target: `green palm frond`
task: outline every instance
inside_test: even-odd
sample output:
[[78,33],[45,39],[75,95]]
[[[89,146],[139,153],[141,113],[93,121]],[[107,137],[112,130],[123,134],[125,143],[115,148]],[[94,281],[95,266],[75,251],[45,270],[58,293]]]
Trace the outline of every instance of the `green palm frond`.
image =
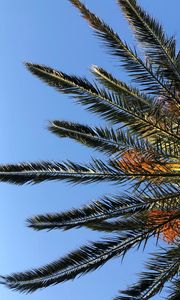
[[[6,182],[13,183],[21,185],[27,183],[38,183],[49,180],[65,180],[73,183],[94,182],[110,180],[114,181],[120,181],[124,179],[123,173],[121,175],[101,161],[94,160],[91,164],[87,164],[83,165],[82,164],[74,163],[69,161],[60,163],[58,162],[43,162],[45,161],[34,163],[25,163],[14,165],[5,165],[0,166],[0,182]],[[117,176],[114,174],[117,173]]]
[[143,231],[143,230],[151,227],[151,229],[157,237],[158,240],[160,235],[163,231],[164,227],[170,223],[171,222],[176,222],[180,217],[180,211],[173,213],[169,216],[168,216],[163,219],[157,224],[152,219],[151,225],[149,225],[148,220],[148,211],[144,212],[145,211],[140,211],[131,216],[126,216],[118,218],[114,221],[105,221],[101,220],[84,224],[84,226],[92,230],[109,233],[116,232],[116,233],[123,232],[127,232],[133,230],[139,230]]
[[[134,229],[131,223],[126,222],[126,226],[129,230],[125,233],[118,236],[109,240],[101,242],[95,242],[87,246],[83,246],[78,250],[71,253],[67,256],[43,267],[38,269],[21,273],[15,273],[9,276],[1,276],[0,282],[8,287],[12,289],[18,290],[22,292],[32,292],[40,288],[47,287],[51,285],[57,284],[61,282],[73,279],[78,275],[86,273],[95,270],[106,262],[110,259],[117,256],[124,256],[129,249],[133,247],[139,247],[143,242],[147,243],[148,239],[162,226],[162,224],[154,226],[155,227],[145,228],[142,221],[137,218],[134,221],[133,226],[135,223],[136,227]],[[179,259],[178,262],[179,265]]]
[[102,68],[98,67],[94,65],[91,69],[92,72],[96,77],[100,83],[101,83],[109,89],[116,92],[120,95],[124,96],[133,102],[138,103],[142,108],[146,110],[151,108],[153,100],[150,97],[143,93],[140,93],[138,89],[132,87],[127,85],[126,83],[119,80],[113,77],[112,75]]
[[85,125],[80,124],[66,121],[61,121],[55,120],[50,123],[49,128],[50,131],[60,137],[68,137],[73,139],[87,146],[92,147],[98,150],[108,154],[113,154],[120,155],[125,151],[131,149],[135,149],[143,153],[148,153],[155,156],[161,156],[163,152],[164,156],[165,154],[161,148],[159,152],[158,150],[145,140],[140,139],[136,136],[122,130],[121,129],[115,130],[113,128],[103,127],[105,128],[99,127],[92,127]]
[[145,89],[150,91],[150,93],[155,93],[159,95],[159,92],[163,90],[174,99],[175,96],[171,89],[169,89],[165,82],[162,80],[162,76],[159,76],[153,69],[153,67],[150,62],[146,63],[137,55],[136,51],[133,51],[126,43],[122,41],[117,33],[102,20],[96,16],[96,15],[89,11],[86,7],[81,1],[77,0],[69,0],[74,6],[78,8],[82,15],[84,19],[85,19],[89,22],[90,26],[94,29],[96,34],[99,38],[103,40],[104,44],[109,50],[112,55],[118,57],[121,61],[124,68],[128,71],[131,76],[133,76],[135,81],[147,87]]
[[127,138],[125,141],[125,135],[121,134],[121,132],[116,132],[111,128],[92,127],[85,125],[64,121],[54,121],[50,123],[49,128],[50,131],[60,137],[68,137],[73,139],[87,146],[92,147],[100,151],[105,152],[108,154],[113,154],[119,152],[123,148],[127,147],[128,142]]
[[[138,5],[136,0],[117,0],[122,9],[124,13],[126,18],[129,22],[138,40],[146,49],[146,53],[151,61],[151,62],[160,67],[160,69],[165,78],[169,80],[179,84],[180,80],[180,73],[176,65],[176,54],[175,50],[176,42],[174,37],[167,38],[161,25]],[[180,103],[180,101],[177,97],[177,102]]]
[[37,76],[44,81],[49,85],[66,94],[73,94],[76,101],[81,104],[87,106],[88,110],[89,110],[97,114],[114,123],[118,123],[123,122],[130,126],[133,132],[137,133],[143,136],[143,137],[152,135],[151,136],[159,134],[164,138],[168,138],[177,142],[179,139],[179,132],[174,131],[174,119],[171,123],[169,119],[164,121],[163,123],[150,115],[145,114],[144,110],[139,105],[139,103],[133,103],[123,98],[115,93],[106,91],[105,89],[101,89],[96,86],[91,84],[87,79],[71,76],[48,67],[40,65],[28,63],[27,62],[26,66],[33,74]]
[[178,274],[180,266],[180,245],[175,245],[166,250],[164,249],[159,253],[154,254],[146,265],[147,271],[140,274],[140,280],[137,284],[125,291],[121,292],[124,296],[123,295],[115,298],[115,300],[138,300],[142,299],[145,300],[150,299],[154,295],[160,292],[166,282],[170,280],[176,275]]
[[[142,232],[145,230],[147,230],[145,216],[146,215],[138,213],[134,216],[132,216],[128,217],[128,216],[116,218],[116,219],[111,221],[103,220],[96,221],[85,224],[83,225],[86,227],[92,230],[101,232],[110,233],[117,233],[119,234],[123,232],[130,232],[136,230],[141,230]],[[153,232],[153,228],[151,225],[151,229]]]
[[[180,199],[180,192],[178,188],[175,188],[169,192],[164,189],[155,192],[155,196],[150,195],[144,196],[139,195],[135,196],[126,195],[122,196],[117,195],[110,197],[106,196],[102,198],[98,201],[93,202],[88,205],[86,205],[79,209],[74,209],[60,213],[53,214],[39,215],[34,217],[27,220],[28,226],[36,230],[53,229],[61,229],[66,230],[77,227],[83,226],[93,222],[97,223],[99,221],[117,217],[126,217],[142,212],[150,210],[157,208],[162,210],[166,210],[168,208],[172,210],[176,208]],[[110,231],[114,228],[110,227]]]
[[61,282],[73,279],[77,276],[95,270],[101,266],[106,262],[112,258],[116,256],[124,255],[130,248],[140,245],[144,239],[147,240],[154,234],[154,228],[143,230],[134,230],[122,235],[115,238],[113,236],[110,240],[91,243],[91,244],[86,246],[82,246],[79,250],[73,252],[63,258],[56,261],[41,268],[26,272],[22,273],[15,273],[9,276],[1,276],[0,282],[10,288],[23,292],[32,292],[40,288],[47,287],[51,285],[57,284]]
[[159,169],[152,173],[147,170],[141,170],[131,165],[126,173],[123,167],[122,169],[116,160],[110,161],[110,165],[100,160],[93,159],[92,163],[82,165],[71,161],[63,162],[45,162],[45,161],[34,163],[28,163],[1,165],[0,168],[0,181],[5,182],[17,184],[21,185],[27,183],[40,183],[44,181],[50,180],[65,180],[72,183],[89,183],[105,181],[120,183],[124,182],[130,179],[133,180],[140,180],[141,182],[149,180],[160,180],[163,182],[167,182],[171,180],[177,181],[180,174],[179,172],[174,172],[167,168],[164,172],[164,170]]
[[66,74],[45,66],[38,65],[27,63],[26,66],[33,74],[37,76],[44,81],[49,85],[55,88],[59,91],[66,94],[72,94],[74,99],[81,104],[87,106],[89,110],[96,113],[115,124],[123,121],[127,121],[128,119],[127,115],[129,114],[124,111],[121,111],[120,100],[122,99],[115,94],[105,91],[105,89],[100,89],[96,86],[91,83],[86,79],[73,76],[70,76]]

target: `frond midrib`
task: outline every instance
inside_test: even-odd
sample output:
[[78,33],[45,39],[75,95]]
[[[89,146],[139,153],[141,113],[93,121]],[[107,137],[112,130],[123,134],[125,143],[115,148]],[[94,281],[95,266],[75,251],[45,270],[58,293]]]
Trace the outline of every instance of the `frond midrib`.
[[153,173],[153,174],[148,172],[142,173],[129,173],[125,172],[121,173],[115,172],[112,170],[113,172],[111,173],[95,172],[93,171],[95,170],[90,170],[86,172],[82,172],[82,171],[77,172],[73,171],[68,173],[67,171],[59,170],[59,171],[35,170],[28,171],[30,170],[26,171],[16,171],[0,172],[0,176],[12,175],[26,175],[37,174],[38,177],[40,173],[41,174],[53,174],[52,176],[63,174],[63,176],[68,176],[66,177],[73,175],[80,176],[84,175],[91,176],[101,176],[117,178],[128,177],[140,177],[144,176],[149,177],[179,177],[180,175],[180,173],[174,172],[165,172]]

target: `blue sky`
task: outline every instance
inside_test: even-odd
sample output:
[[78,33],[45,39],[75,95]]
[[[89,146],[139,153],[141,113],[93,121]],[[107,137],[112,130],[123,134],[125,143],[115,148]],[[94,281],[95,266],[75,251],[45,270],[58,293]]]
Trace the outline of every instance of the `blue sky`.
[[[109,56],[95,37],[85,21],[80,16],[76,9],[66,0],[56,0],[52,1],[42,0],[6,0],[1,1],[0,20],[1,53],[0,57],[1,73],[0,87],[1,99],[0,121],[1,151],[1,163],[13,163],[25,161],[50,160],[63,160],[68,158],[72,160],[86,162],[93,156],[100,156],[91,150],[84,147],[68,139],[60,139],[46,131],[48,120],[60,119],[70,120],[92,125],[105,124],[105,122],[86,112],[67,97],[58,93],[32,76],[23,66],[24,61],[45,64],[71,74],[85,75],[90,78],[89,67],[93,64],[104,67],[111,71],[122,80],[126,80],[127,76],[117,62]],[[90,240],[95,240],[104,235],[80,229],[67,232],[54,231],[50,232],[34,232],[25,226],[26,218],[36,214],[65,210],[91,201],[106,193],[117,193],[121,187],[104,184],[95,185],[71,186],[65,183],[57,182],[52,182],[31,186],[23,186],[19,187],[7,184],[1,184],[0,223],[1,248],[0,253],[0,274],[6,274],[40,266],[54,260]],[[133,275],[141,270],[144,254],[133,250],[124,260],[122,265],[120,259],[113,260],[97,271],[79,279],[48,288],[26,296],[0,287],[1,300],[28,300],[67,299],[89,300],[96,299],[109,300],[116,295],[118,290],[126,287],[128,283],[133,283],[137,276]],[[179,0],[166,1],[162,0],[157,1],[141,0],[143,6],[163,23],[168,33],[176,35],[178,48],[180,44],[179,27],[180,23],[179,14],[180,5]],[[116,29],[122,37],[132,45],[134,41],[115,0],[85,0],[87,5]],[[147,249],[151,251],[153,247],[152,241]],[[155,299],[162,299],[158,295]]]

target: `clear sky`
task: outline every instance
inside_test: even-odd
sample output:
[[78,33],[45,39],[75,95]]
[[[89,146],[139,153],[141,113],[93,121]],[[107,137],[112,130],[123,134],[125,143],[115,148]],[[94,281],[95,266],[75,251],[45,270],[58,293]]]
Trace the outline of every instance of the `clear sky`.
[[[24,60],[47,65],[73,74],[90,76],[89,66],[93,64],[106,68],[124,81],[127,77],[121,67],[104,50],[99,42],[93,35],[87,24],[79,15],[76,9],[72,7],[68,0],[32,0],[28,1],[20,0],[1,0],[0,21],[0,38],[1,42],[0,53],[1,76],[0,85],[1,100],[0,121],[1,151],[1,163],[13,163],[25,161],[50,160],[63,160],[68,158],[77,162],[86,162],[93,156],[101,156],[92,151],[68,139],[59,139],[46,130],[48,120],[70,120],[92,125],[104,124],[105,122],[89,114],[67,97],[58,93],[44,84],[27,72],[22,63]],[[69,209],[91,201],[106,193],[121,191],[119,186],[99,184],[73,186],[60,182],[49,182],[32,186],[28,185],[19,187],[7,184],[0,184],[1,197],[0,206],[0,234],[1,238],[0,259],[0,274],[6,274],[40,266],[56,259],[90,240],[96,240],[103,235],[81,229],[64,232],[57,231],[47,232],[35,232],[25,227],[25,220],[32,215]],[[128,283],[133,283],[137,277],[133,275],[142,269],[142,260],[144,256],[141,252],[133,251],[121,263],[121,259],[115,259],[106,264],[103,268],[78,279],[52,287],[26,296],[6,289],[0,285],[0,298],[4,300],[58,300],[62,299],[69,300],[110,300],[116,295],[118,290],[126,287]],[[177,39],[177,46],[180,46],[179,20],[180,0],[169,1],[163,0],[141,0],[140,2],[143,6],[163,23],[168,33],[176,35]],[[134,43],[127,24],[114,0],[85,0],[86,5],[102,17],[118,31],[120,35],[130,43]],[[152,241],[147,248],[151,252],[153,245]],[[157,296],[157,300],[162,298]]]

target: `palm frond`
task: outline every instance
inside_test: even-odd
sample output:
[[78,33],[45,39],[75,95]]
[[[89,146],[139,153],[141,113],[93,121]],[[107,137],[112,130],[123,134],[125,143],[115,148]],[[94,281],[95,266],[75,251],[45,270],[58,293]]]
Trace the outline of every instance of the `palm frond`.
[[91,163],[83,165],[69,161],[65,162],[49,162],[41,161],[43,162],[0,165],[0,181],[5,182],[17,184],[21,185],[27,183],[40,183],[44,181],[59,180],[65,180],[71,183],[91,183],[95,182],[108,181],[120,183],[124,182],[128,180],[139,180],[142,182],[149,180],[159,180],[162,182],[168,182],[169,180],[177,182],[179,176],[179,172],[175,172],[166,167],[163,171],[160,167],[153,172],[150,170],[141,170],[133,166],[127,166],[127,170],[122,167],[116,160],[110,161],[110,165],[100,160],[96,160],[94,159]]
[[71,253],[65,257],[43,267],[29,271],[21,273],[15,273],[9,276],[2,276],[0,282],[10,288],[16,290],[23,292],[32,292],[40,288],[51,286],[67,280],[74,279],[76,276],[85,274],[98,268],[108,261],[110,259],[116,256],[125,255],[126,251],[131,248],[135,246],[139,246],[144,239],[147,239],[153,234],[151,229],[142,231],[134,230],[133,231],[111,239],[106,241],[95,242],[87,246],[83,246],[78,250]]
[[97,36],[104,41],[105,46],[109,49],[111,54],[118,57],[121,61],[124,68],[128,71],[130,75],[134,77],[134,80],[141,84],[143,86],[147,85],[145,89],[151,93],[155,93],[159,95],[160,91],[164,91],[173,98],[176,97],[172,91],[166,84],[158,74],[154,72],[152,65],[150,63],[146,63],[139,57],[137,55],[136,51],[134,51],[124,42],[120,39],[119,35],[102,20],[94,14],[88,10],[84,4],[78,0],[69,0],[74,6],[78,8],[82,15],[84,19],[85,19],[89,22],[90,26],[94,29]]
[[166,282],[170,280],[178,273],[180,265],[180,246],[176,245],[166,250],[164,249],[159,253],[153,255],[149,261],[146,265],[147,271],[141,274],[139,282],[132,287],[125,291],[121,292],[125,296],[120,296],[115,298],[114,300],[134,300],[138,299],[145,300],[149,299],[156,294],[160,292]]
[[68,137],[74,139],[79,142],[90,147],[92,147],[100,151],[104,152],[108,154],[113,154],[120,155],[124,151],[130,149],[135,149],[141,151],[141,153],[149,153],[154,154],[154,156],[161,156],[163,152],[162,148],[158,153],[152,145],[145,140],[140,139],[136,136],[122,130],[121,129],[115,130],[112,128],[104,127],[106,128],[98,127],[92,127],[85,125],[80,124],[66,121],[60,121],[56,120],[51,122],[50,121],[49,130],[58,136],[63,137]]
[[[138,40],[146,49],[146,53],[151,61],[151,62],[160,67],[160,72],[169,80],[175,83],[179,83],[180,79],[180,73],[177,68],[175,58],[176,60],[176,54],[175,50],[176,42],[174,37],[168,38],[165,34],[163,29],[161,25],[138,5],[136,0],[117,0],[122,9],[124,13],[126,18],[129,22]],[[180,103],[180,100],[177,98],[176,100]]]
[[[147,211],[156,208],[163,210],[170,209],[172,210],[180,206],[180,192],[178,188],[174,188],[173,190],[167,191],[160,189],[160,191],[156,191],[156,196],[148,195],[146,197],[141,195],[133,196],[128,195],[120,196],[119,195],[108,197],[107,196],[103,197],[98,201],[93,202],[88,205],[86,205],[81,208],[54,214],[38,215],[31,218],[27,220],[28,226],[36,230],[53,229],[61,229],[66,230],[86,225],[93,222],[97,223],[99,221],[122,216],[125,217],[131,216],[139,212]],[[112,230],[112,226],[110,229]]]
[[73,98],[78,102],[83,105],[87,106],[88,110],[89,110],[97,114],[114,123],[118,123],[123,122],[129,126],[132,130],[132,131],[141,135],[144,137],[147,136],[160,134],[164,138],[168,138],[177,141],[179,140],[179,133],[174,132],[173,119],[171,123],[169,119],[159,123],[158,119],[155,119],[150,115],[145,114],[144,110],[136,103],[128,102],[127,99],[123,99],[115,93],[110,93],[103,89],[101,89],[96,86],[91,84],[87,79],[71,76],[48,67],[40,65],[28,63],[27,62],[26,66],[33,74],[37,76],[44,81],[49,85],[66,94],[73,94]]
[[99,160],[98,161],[94,160],[92,163],[83,165],[82,164],[74,163],[69,161],[60,163],[61,162],[45,162],[45,161],[34,163],[28,163],[1,165],[0,168],[0,182],[8,182],[16,184],[34,183],[38,183],[49,180],[65,180],[72,183],[95,182],[106,180],[119,181],[123,180],[123,174],[117,172],[112,168],[106,164]]
[[92,127],[85,125],[80,124],[78,123],[74,123],[66,121],[58,121],[54,120],[56,121],[51,122],[49,126],[50,131],[58,136],[63,137],[68,137],[73,139],[89,147],[92,147],[100,151],[105,152],[108,154],[113,154],[119,152],[122,148],[126,147],[122,140],[122,135],[120,132],[116,132],[111,128]]
[[102,68],[93,65],[91,69],[92,72],[96,77],[100,83],[101,83],[109,89],[119,94],[133,102],[138,102],[139,105],[146,111],[146,110],[151,108],[153,100],[148,96],[144,93],[139,93],[141,92],[137,89],[127,85],[126,83],[119,80],[112,76],[112,75]]
[[87,106],[89,110],[96,113],[115,124],[123,121],[128,120],[127,115],[121,111],[121,107],[119,105],[120,99],[117,95],[106,92],[104,89],[100,89],[96,86],[91,83],[86,79],[74,76],[70,76],[66,74],[45,66],[35,64],[27,63],[26,65],[29,70],[35,75],[44,81],[49,85],[55,88],[59,91],[66,94],[72,94],[74,99],[81,104]]
[[[161,214],[159,214],[159,219],[158,217],[154,220],[152,220],[151,215],[151,210],[150,212],[146,211],[140,211],[131,216],[126,215],[116,219],[115,221],[106,221],[100,220],[84,224],[84,226],[92,230],[96,231],[109,233],[116,232],[116,233],[125,232],[136,230],[140,230],[142,231],[146,228],[151,228],[151,229],[157,237],[158,240],[161,235],[164,240],[165,240],[164,229],[166,227],[170,224],[177,223],[179,224],[180,216],[180,211],[174,212],[168,215],[163,218],[161,217],[162,212],[163,211],[159,211]],[[177,237],[179,231],[178,232],[174,232],[173,242]],[[157,221],[158,218],[158,223]]]
[[105,221],[101,220],[90,223],[84,224],[84,228],[85,227],[91,230],[106,233],[115,233],[126,232],[135,230],[139,230],[139,229],[143,230],[144,226],[144,222],[141,222],[139,218],[138,223],[136,219],[131,218],[127,218],[126,220],[120,218],[114,221]]

